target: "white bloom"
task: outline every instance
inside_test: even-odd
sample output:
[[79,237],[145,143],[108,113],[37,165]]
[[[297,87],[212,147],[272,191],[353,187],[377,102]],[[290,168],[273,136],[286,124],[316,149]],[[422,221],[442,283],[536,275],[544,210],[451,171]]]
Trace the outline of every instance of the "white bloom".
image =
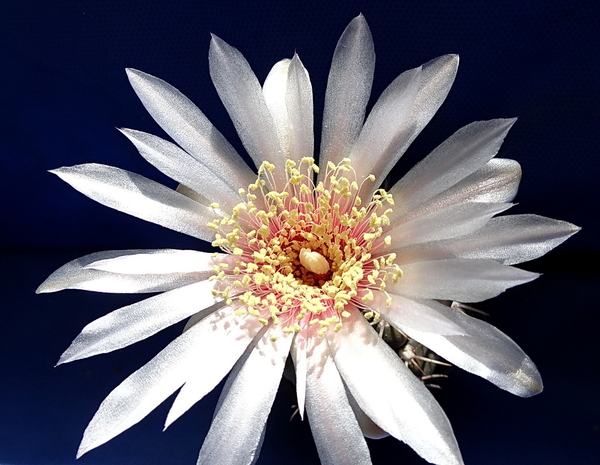
[[197,463],[206,464],[252,464],[258,455],[268,416],[288,354],[294,361],[300,415],[306,409],[322,463],[371,463],[365,437],[393,436],[412,446],[424,459],[437,464],[463,463],[448,419],[429,391],[374,329],[393,327],[457,365],[519,396],[531,396],[543,390],[538,369],[513,341],[497,329],[442,302],[479,302],[538,276],[511,266],[543,255],[579,229],[568,223],[532,215],[494,216],[510,207],[521,176],[518,162],[494,158],[514,119],[477,122],[458,130],[387,192],[376,188],[444,101],[456,74],[459,57],[448,54],[400,75],[384,92],[365,120],[365,111],[371,88],[375,57],[370,31],[361,15],[346,28],[335,51],[327,87],[319,167],[314,163],[312,90],[308,74],[298,56],[276,63],[262,88],[240,52],[213,36],[209,53],[211,77],[250,157],[259,169],[258,178],[196,106],[169,84],[139,71],[127,70],[130,81],[147,110],[178,145],[151,135],[128,129],[122,131],[148,161],[181,184],[177,192],[134,173],[96,163],[67,167],[52,171],[79,191],[105,205],[220,246],[223,252],[215,255],[191,250],[131,250],[94,253],[65,264],[40,286],[39,293],[66,289],[159,294],[115,311],[89,324],[60,358],[63,363],[126,347],[188,317],[187,329],[152,360],[130,376],[105,399],[86,430],[78,455],[102,444],[137,423],[175,391],[180,390],[165,422],[168,426],[230,373]]

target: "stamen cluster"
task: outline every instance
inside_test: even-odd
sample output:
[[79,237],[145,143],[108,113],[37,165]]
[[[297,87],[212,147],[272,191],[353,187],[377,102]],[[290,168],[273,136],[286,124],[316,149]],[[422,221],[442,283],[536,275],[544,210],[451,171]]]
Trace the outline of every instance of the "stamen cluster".
[[[234,207],[231,215],[224,215],[208,224],[216,231],[213,245],[238,258],[232,270],[227,262],[215,265],[215,278],[223,283],[214,292],[224,298],[229,305],[236,299],[238,315],[251,314],[264,324],[282,324],[284,332],[299,332],[306,325],[320,325],[319,335],[323,335],[329,327],[339,331],[344,317],[350,316],[345,306],[351,304],[364,310],[367,319],[378,318],[377,312],[369,309],[369,302],[373,300],[373,290],[385,291],[387,279],[397,280],[403,273],[394,262],[396,255],[382,253],[391,243],[391,236],[383,236],[391,214],[392,196],[380,189],[365,207],[357,193],[361,190],[348,158],[337,165],[329,162],[324,180],[314,185],[313,177],[320,171],[313,158],[303,158],[298,165],[289,159],[285,166],[286,183],[282,190],[275,190],[274,165],[264,162],[259,169],[257,181],[239,192],[243,201]],[[372,175],[366,179],[372,182],[376,179]]]

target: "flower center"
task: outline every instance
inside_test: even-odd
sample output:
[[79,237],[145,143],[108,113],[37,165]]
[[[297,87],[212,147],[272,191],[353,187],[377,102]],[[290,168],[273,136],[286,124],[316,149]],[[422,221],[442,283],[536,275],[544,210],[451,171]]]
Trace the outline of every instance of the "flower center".
[[[369,204],[362,206],[356,175],[347,158],[337,165],[329,163],[324,181],[314,185],[313,176],[320,171],[312,158],[303,158],[299,165],[289,159],[286,163],[286,184],[281,191],[274,189],[273,165],[265,161],[260,168],[257,181],[239,192],[243,201],[234,207],[231,215],[225,215],[208,224],[216,231],[213,245],[236,257],[233,268],[226,261],[214,266],[216,274],[213,278],[221,281],[214,292],[231,304],[236,300],[237,314],[252,314],[263,323],[281,324],[286,332],[299,331],[307,325],[320,324],[322,336],[330,326],[339,331],[344,317],[350,316],[346,308],[350,305],[363,309],[368,319],[378,315],[368,307],[373,299],[373,290],[385,291],[387,279],[397,280],[403,273],[394,262],[396,255],[383,253],[392,241],[384,232],[389,223],[388,215],[392,210],[383,206],[394,205],[391,195],[382,190],[376,192]],[[362,182],[375,180],[370,176]]]

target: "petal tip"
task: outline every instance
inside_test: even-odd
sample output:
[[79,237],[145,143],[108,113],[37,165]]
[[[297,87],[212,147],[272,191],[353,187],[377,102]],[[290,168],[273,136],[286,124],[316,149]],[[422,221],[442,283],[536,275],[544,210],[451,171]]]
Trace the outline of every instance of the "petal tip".
[[128,78],[131,84],[133,85],[135,80],[141,80],[149,76],[148,74],[133,68],[126,68],[125,70]]
[[514,388],[511,392],[520,397],[527,398],[538,394],[542,392],[544,387],[540,373],[534,363],[527,357],[523,362],[520,368],[515,372],[513,377],[514,383]]

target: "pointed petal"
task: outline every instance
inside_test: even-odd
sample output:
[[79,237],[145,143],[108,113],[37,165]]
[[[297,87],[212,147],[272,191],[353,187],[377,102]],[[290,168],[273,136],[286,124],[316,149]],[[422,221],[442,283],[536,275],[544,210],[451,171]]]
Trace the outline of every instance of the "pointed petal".
[[279,183],[283,180],[284,166],[284,157],[279,144],[275,125],[266,103],[260,84],[243,55],[236,49],[232,47],[216,36],[212,35],[209,54],[210,75],[221,100],[226,108],[244,146],[257,167],[261,165],[264,160],[276,165],[277,170],[273,172],[277,177]]
[[[205,255],[199,256],[195,265],[196,271],[189,271],[190,267],[184,263],[180,272],[176,272],[171,269],[167,269],[160,273],[142,274],[112,272],[118,268],[110,266],[113,271],[107,271],[89,268],[91,263],[112,263],[113,258],[118,263],[129,263],[126,257],[132,257],[132,260],[137,261],[136,255],[167,255],[179,252],[170,249],[158,250],[143,250],[106,251],[94,253],[76,259],[62,266],[48,277],[35,292],[40,293],[55,292],[66,289],[79,289],[100,292],[123,293],[145,293],[166,291],[207,279],[214,274],[213,261],[208,261]],[[226,254],[221,254],[218,259],[224,258]]]
[[[381,182],[389,172],[407,148],[406,138],[412,135],[415,123],[411,116],[415,100],[420,87],[422,69],[419,67],[403,73],[395,79],[379,98],[369,115],[352,150],[350,157],[357,174],[357,180],[359,184],[371,173]],[[365,186],[373,191],[378,187],[368,182]],[[366,199],[371,197],[365,194]]]
[[183,273],[204,272],[210,269],[214,269],[214,265],[222,263],[235,264],[235,257],[225,254],[221,254],[215,257],[212,253],[203,252],[192,250],[164,249],[153,249],[146,251],[138,251],[138,253],[117,256],[93,261],[84,267],[88,269],[92,269],[121,274],[138,274]]
[[313,98],[311,81],[308,73],[297,54],[295,54],[290,64],[285,98],[288,116],[288,122],[290,134],[290,148],[291,158],[296,161],[300,160],[304,157],[314,157],[313,111]]
[[385,432],[368,417],[360,407],[348,389],[346,389],[346,394],[351,407],[357,420],[362,433],[366,437],[372,439],[381,439],[390,436],[389,433]]
[[540,257],[560,244],[581,229],[573,224],[536,215],[525,214],[527,215],[511,215],[494,218],[478,232],[461,240],[457,240],[443,245],[458,256],[464,258],[487,258],[497,260],[507,265],[521,263]]
[[[408,119],[409,124],[405,124],[400,127],[392,146],[395,160],[399,159],[435,114],[445,99],[454,81],[458,67],[459,60],[458,55],[444,55],[422,65],[419,82],[419,87],[413,103],[412,110]],[[391,162],[387,165],[383,165],[377,174],[380,183],[393,166]],[[367,192],[362,192],[365,198],[368,198]],[[373,192],[378,186],[372,185]]]
[[198,193],[205,192],[201,197],[201,203],[209,206],[213,201],[231,208],[239,203],[238,188],[245,187],[232,182],[232,178],[224,180],[220,177],[224,172],[217,172],[213,167],[204,165],[174,144],[153,135],[128,129],[119,130],[134,144],[143,157],[166,175]]
[[378,425],[393,436],[405,442],[427,461],[440,465],[463,464],[460,453],[449,422],[445,414],[432,395],[404,364],[398,356],[377,334],[356,308],[353,308],[350,317],[344,319],[343,325],[340,331],[327,333],[327,338],[337,367],[346,385],[364,412]]
[[392,243],[389,251],[395,251],[400,248],[415,244],[463,236],[474,232],[481,228],[489,221],[491,217],[509,208],[513,204],[503,204],[472,202],[455,205],[409,220],[405,223],[393,224],[389,233]]
[[273,67],[264,83],[263,91],[267,105],[274,121],[280,143],[286,157],[298,162],[304,157],[314,157],[313,114],[313,107],[312,88],[309,76],[298,56],[294,55],[292,60],[286,59],[279,62]]
[[518,162],[508,159],[493,158],[486,165],[426,203],[429,208],[441,208],[441,206],[450,205],[468,201],[496,203],[504,203],[512,201],[516,196],[521,178],[522,171]]
[[279,142],[286,157],[290,156],[290,150],[289,146],[290,142],[290,138],[288,121],[288,114],[286,106],[286,90],[288,82],[288,72],[291,61],[290,59],[283,59],[278,62],[272,67],[263,84],[263,93],[266,104],[273,119]]
[[466,334],[462,327],[453,320],[431,310],[428,305],[428,301],[423,302],[413,299],[409,299],[395,294],[391,301],[391,305],[388,305],[388,295],[380,291],[373,291],[374,298],[371,304],[372,308],[377,309],[383,316],[388,315],[395,315],[399,322],[401,319],[403,328],[409,328],[413,332],[431,332],[439,335],[448,336],[463,336]]
[[214,240],[214,232],[205,224],[214,219],[215,214],[213,210],[186,197],[156,182],[134,173],[114,167],[98,164],[84,164],[70,167],[64,167],[50,171],[58,176],[77,190],[94,200],[106,206],[145,220],[206,241]]
[[296,380],[296,394],[298,405],[298,412],[301,418],[304,419],[304,413],[307,384],[307,350],[307,339],[312,331],[308,330],[305,330],[296,334],[294,342],[291,349],[291,354],[294,365],[295,376]]
[[420,262],[401,265],[403,276],[395,283],[389,283],[385,289],[390,292],[412,298],[446,300],[464,302],[479,302],[497,296],[508,288],[531,281],[539,276],[539,274],[504,265],[492,260],[462,259],[446,259]]
[[173,341],[148,363],[131,375],[109,394],[102,403],[86,429],[77,456],[79,457],[88,451],[105,443],[141,420],[178,389],[188,378],[190,373],[197,368],[198,362],[208,355],[219,358],[219,353],[212,353],[212,342],[238,318],[227,307],[212,314]]
[[[217,385],[229,372],[255,337],[264,327],[255,317],[246,317],[237,324],[233,324],[211,335],[210,353],[218,354],[218,356],[211,356],[207,353],[194,369],[189,374],[186,382],[177,396],[169,412],[165,422],[165,429],[217,386]],[[229,310],[230,314],[234,312],[237,307],[233,305]]]
[[215,310],[220,306],[213,306],[222,298],[215,298],[211,292],[216,282],[207,280],[179,288],[118,309],[94,321],[86,326],[62,355],[58,364],[65,363],[120,349],[149,337],[165,328],[174,324],[202,310],[207,309],[205,314]]
[[332,356],[326,340],[322,337],[312,336],[309,357],[310,366],[307,375],[307,392],[306,405],[309,422],[322,465],[351,464],[371,464],[370,454],[365,440],[356,418],[347,398],[344,384]]
[[343,33],[336,46],[328,79],[324,108],[321,153],[319,164],[324,169],[320,172],[325,174],[325,169],[329,161],[336,164],[349,155],[351,148],[359,134],[364,120],[365,113],[371,90],[375,63],[375,54],[371,33],[364,16],[360,15],[352,20]]
[[[392,306],[379,305],[379,310],[383,318],[395,327],[434,351],[454,365],[486,379],[501,388],[522,397],[529,397],[542,391],[543,387],[540,375],[530,358],[506,335],[491,325],[432,300],[425,301],[408,299],[397,295],[392,295]],[[441,318],[451,321],[462,329],[464,335],[440,334],[436,326],[416,328],[404,325],[405,317],[414,318],[416,314],[424,316],[423,325]]]
[[180,146],[203,165],[211,168],[221,180],[240,187],[244,187],[255,181],[255,176],[250,168],[243,163],[241,158],[233,148],[222,135],[193,103],[179,91],[164,81],[158,78],[134,69],[127,69],[127,74],[131,84],[146,109],[155,120]]
[[268,334],[253,342],[235,366],[221,395],[220,405],[212,423],[199,455],[197,464],[242,465],[250,465],[259,454],[263,431],[275,397],[293,338],[292,334],[282,334],[272,343]]
[[390,218],[392,221],[456,184],[485,165],[490,159],[496,155],[506,135],[517,119],[495,119],[497,120],[474,122],[460,129],[414,167],[397,183],[392,188],[390,192],[398,202],[398,208],[395,208]]
[[[404,220],[408,217],[414,217],[464,203],[470,202],[493,203],[506,203],[512,201],[516,195],[521,177],[521,169],[519,164],[513,160],[503,159],[491,159],[486,165],[445,191],[417,206],[411,211],[406,211]],[[389,217],[396,217],[401,216],[393,214]]]

